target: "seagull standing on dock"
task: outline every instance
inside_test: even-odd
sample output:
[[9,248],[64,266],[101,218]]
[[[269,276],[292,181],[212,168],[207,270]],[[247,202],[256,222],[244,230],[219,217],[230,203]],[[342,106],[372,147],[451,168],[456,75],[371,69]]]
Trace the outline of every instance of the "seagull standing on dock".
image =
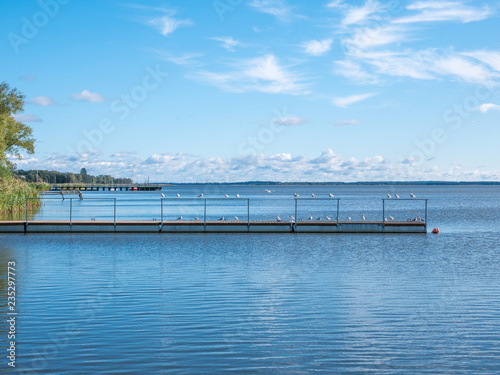
[[366,219],[364,215],[362,215],[362,220],[365,221],[366,221]]
[[351,217],[348,217],[348,221],[351,221]]
[[224,221],[225,220],[224,216],[220,218],[219,217],[218,221]]
[[328,216],[326,216],[326,220],[329,221],[332,219]]
[[238,194],[236,194],[235,197],[238,198],[241,196]]
[[202,198],[203,197],[203,193],[197,196],[198,198]]
[[314,193],[311,194],[312,198],[315,198],[316,197]]
[[391,199],[392,198],[390,194],[387,194],[388,199]]
[[282,221],[281,217],[278,215],[277,216],[277,221]]
[[240,219],[236,216],[234,216],[234,220],[237,221]]
[[181,215],[178,219],[177,217],[177,220],[182,220],[183,218]]
[[302,195],[300,195],[296,193],[294,193],[294,197],[297,198],[301,196]]
[[395,194],[396,199],[399,199],[400,198],[398,194]]
[[329,197],[332,198],[335,196],[331,193],[329,193]]
[[199,218],[197,217],[193,218],[196,220],[194,221],[199,221]]
[[410,193],[410,197],[412,198],[416,198],[416,195],[412,193]]
[[[178,194],[177,192],[176,197],[179,198],[180,196],[179,192]],[[162,192],[162,197],[165,197],[163,193]]]
[[313,216],[311,216],[307,219],[310,221],[312,221],[313,220]]
[[162,192],[161,194],[161,197],[164,198],[165,198],[165,196]]
[[290,220],[294,222],[295,222],[295,217],[294,216],[290,216]]
[[394,221],[394,217],[390,216],[389,219],[392,221]]
[[229,198],[230,197],[226,194],[225,193],[225,198]]
[[266,189],[265,190],[266,192],[270,194],[272,192],[270,190]]

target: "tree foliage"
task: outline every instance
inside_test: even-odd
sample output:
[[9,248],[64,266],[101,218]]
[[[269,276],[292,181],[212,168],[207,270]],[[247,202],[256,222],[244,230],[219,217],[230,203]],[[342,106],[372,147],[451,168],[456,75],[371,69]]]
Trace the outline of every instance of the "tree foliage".
[[24,95],[14,88],[10,88],[7,83],[3,82],[0,85],[0,164],[9,165],[7,155],[9,154],[21,159],[23,150],[29,154],[34,153],[34,143],[35,141],[31,127],[15,119],[15,115],[22,113],[24,109]]

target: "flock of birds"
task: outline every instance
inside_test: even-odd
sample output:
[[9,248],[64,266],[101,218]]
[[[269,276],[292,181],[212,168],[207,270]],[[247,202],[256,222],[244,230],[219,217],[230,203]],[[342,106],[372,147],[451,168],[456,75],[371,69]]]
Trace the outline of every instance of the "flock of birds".
[[[426,222],[423,218],[417,216],[413,219],[408,219],[408,221],[413,221]],[[384,221],[393,221],[395,220],[393,216],[389,216],[389,219],[385,218],[384,217]],[[284,220],[278,214],[275,221],[281,222]],[[229,221],[229,219],[223,216],[217,220],[220,221]],[[290,222],[295,222],[296,220],[294,216],[289,216]],[[325,216],[325,221],[330,221],[333,219],[329,216]],[[302,196],[298,193],[294,193],[294,197],[298,198]],[[309,216],[307,221],[314,221],[313,216]],[[197,198],[203,198],[205,194],[201,193],[202,194],[197,195]],[[416,194],[410,193],[410,198],[416,198]],[[318,217],[315,221],[323,221],[323,217]],[[362,222],[367,220],[365,216],[361,215]],[[266,193],[270,194],[273,192],[271,190],[265,189]],[[327,195],[331,198],[334,198],[334,194],[330,193]],[[239,217],[235,216],[232,218],[236,221],[239,221]],[[394,196],[396,199],[400,199],[399,195],[395,193]],[[311,198],[316,198],[315,194],[311,192]],[[387,193],[387,199],[392,199],[391,195]],[[196,217],[195,216],[194,220],[199,222],[200,218]],[[229,198],[229,194],[224,194],[224,198]],[[348,221],[352,221],[352,219],[349,215],[347,218]],[[183,220],[182,215],[176,219],[179,220]],[[161,193],[161,197],[164,198],[166,197],[164,193]],[[180,194],[178,192],[175,197],[180,198]],[[236,199],[240,197],[239,194],[235,194]],[[335,221],[339,221],[340,219],[338,216]],[[301,219],[298,220],[301,221]]]

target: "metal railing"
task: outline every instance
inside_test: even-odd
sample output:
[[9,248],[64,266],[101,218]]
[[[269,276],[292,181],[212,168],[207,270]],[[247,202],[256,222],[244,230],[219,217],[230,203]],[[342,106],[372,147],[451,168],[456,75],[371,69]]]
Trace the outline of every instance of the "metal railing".
[[385,226],[386,218],[385,213],[386,215],[386,201],[394,202],[398,202],[419,201],[424,201],[424,220],[423,222],[425,226],[425,228],[427,228],[428,208],[428,199],[422,198],[398,198],[394,199],[390,198],[385,198],[383,199],[382,200],[382,226]]

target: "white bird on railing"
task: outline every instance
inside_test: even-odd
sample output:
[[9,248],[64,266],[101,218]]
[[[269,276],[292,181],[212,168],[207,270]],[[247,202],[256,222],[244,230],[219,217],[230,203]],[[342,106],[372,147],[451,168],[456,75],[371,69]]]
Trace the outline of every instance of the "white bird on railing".
[[203,193],[197,196],[198,198],[202,198],[203,197]]
[[310,221],[314,220],[313,219],[313,217],[311,216],[307,219]]
[[181,215],[178,219],[177,217],[177,220],[182,220],[183,218]]
[[282,221],[281,217],[278,215],[277,216],[277,221]]
[[226,194],[225,193],[225,198],[229,198],[230,197]]
[[267,189],[264,190],[268,193],[271,193],[271,191]]
[[329,193],[329,197],[332,198],[335,196],[331,193]]
[[295,221],[295,217],[294,216],[290,216],[290,219],[291,221]]
[[240,219],[236,216],[234,216],[234,220],[237,221]]
[[399,199],[400,198],[398,194],[395,194],[396,199]]
[[348,217],[348,221],[351,221],[351,217]]
[[364,215],[362,215],[362,220],[365,221],[366,219]]
[[238,198],[241,196],[238,194],[236,194],[235,197]]
[[194,221],[199,221],[199,218],[197,217],[193,218],[196,220]]
[[326,216],[326,220],[329,221],[332,219],[328,216]]
[[410,193],[410,197],[412,198],[416,198],[416,195],[412,193]]
[[315,198],[315,194],[313,193],[311,194],[312,198]]
[[387,194],[388,199],[391,199],[392,198],[390,194]]
[[[177,192],[176,197],[179,198],[180,196],[179,192],[178,194]],[[162,193],[162,195],[163,195],[163,194]]]
[[296,193],[294,193],[294,197],[297,198],[301,196],[302,195],[300,195]]
[[389,219],[392,221],[394,221],[394,217],[390,216]]
[[161,194],[161,197],[164,198],[165,198],[165,196],[162,192]]

